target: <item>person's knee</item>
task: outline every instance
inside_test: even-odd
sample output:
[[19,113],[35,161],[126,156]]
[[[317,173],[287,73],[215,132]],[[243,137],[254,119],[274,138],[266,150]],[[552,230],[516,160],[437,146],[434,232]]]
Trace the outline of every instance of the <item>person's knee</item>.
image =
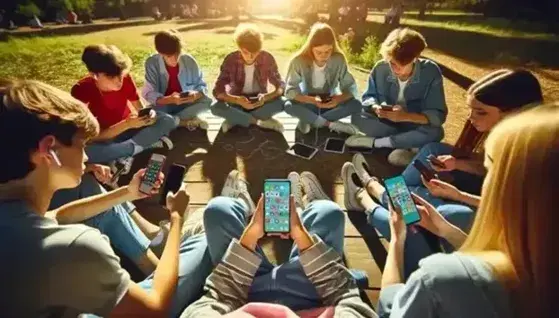
[[225,102],[221,101],[217,101],[212,104],[211,103],[210,109],[211,113],[216,116],[221,116],[226,109],[227,109],[227,105]]
[[205,106],[204,107],[209,109],[211,107],[213,100],[209,97],[205,95],[204,95],[196,102]]
[[345,216],[340,206],[334,202],[329,200],[320,200],[312,202],[313,209],[329,224],[335,225],[339,225],[344,228],[345,224]]
[[204,224],[205,228],[212,228],[218,226],[223,223],[230,218],[234,217],[234,208],[236,204],[235,200],[229,197],[223,197],[222,196],[211,199],[208,203],[204,213]]
[[170,130],[174,129],[177,125],[175,118],[171,115],[162,112],[158,112],[157,115],[156,125],[164,129],[165,130]]
[[350,100],[346,101],[346,103],[345,107],[348,107],[351,111],[354,114],[358,114],[362,112],[363,107],[361,102],[355,98],[351,98]]

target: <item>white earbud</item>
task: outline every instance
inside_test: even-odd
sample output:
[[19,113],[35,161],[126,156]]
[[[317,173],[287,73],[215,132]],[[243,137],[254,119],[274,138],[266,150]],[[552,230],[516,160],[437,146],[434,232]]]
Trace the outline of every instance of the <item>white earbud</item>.
[[62,165],[60,160],[58,156],[54,150],[50,149],[49,152],[58,166],[61,167]]

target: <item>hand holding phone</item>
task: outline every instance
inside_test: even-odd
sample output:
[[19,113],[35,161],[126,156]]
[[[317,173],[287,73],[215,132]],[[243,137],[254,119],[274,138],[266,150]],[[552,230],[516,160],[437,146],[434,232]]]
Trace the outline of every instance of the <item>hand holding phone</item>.
[[140,109],[138,113],[138,117],[144,118],[147,117],[152,117],[152,113],[153,109],[152,107],[148,107]]
[[380,105],[381,109],[384,111],[394,111],[394,106],[390,105]]
[[414,167],[418,170],[425,179],[426,181],[430,181],[433,179],[438,179],[438,174],[437,176],[436,172],[429,168],[420,161],[421,160],[416,159],[413,163]]
[[180,98],[184,99],[190,97],[192,95],[190,91],[185,91],[187,92],[182,92],[179,94]]
[[144,174],[141,181],[139,189],[140,192],[146,195],[151,195],[154,187],[159,180],[159,176],[164,164],[166,157],[160,154],[152,154],[151,158],[150,158]]
[[264,183],[264,231],[267,235],[290,234],[291,208],[291,204],[290,200],[291,192],[291,182],[287,179],[267,179]]
[[422,219],[413,200],[410,192],[404,180],[403,176],[399,175],[394,177],[385,179],[383,180],[388,196],[393,207],[397,208],[401,211],[403,219],[406,225],[410,225],[418,222]]
[[167,195],[169,192],[176,193],[178,192],[183,182],[186,171],[186,167],[181,165],[173,164],[166,175],[165,184],[164,182],[163,190],[160,195],[160,205],[166,206],[167,202]]

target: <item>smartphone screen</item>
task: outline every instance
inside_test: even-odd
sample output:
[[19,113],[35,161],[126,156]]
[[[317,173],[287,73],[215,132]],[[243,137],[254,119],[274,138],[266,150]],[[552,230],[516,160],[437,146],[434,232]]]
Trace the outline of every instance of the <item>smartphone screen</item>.
[[146,170],[139,188],[139,191],[145,194],[151,194],[153,187],[158,179],[161,170],[165,161],[166,157],[160,154],[153,154],[150,159],[146,168]]
[[160,198],[160,203],[162,206],[166,206],[166,198],[168,193],[171,192],[176,193],[180,188],[182,184],[186,170],[184,166],[176,164],[173,164],[170,168],[166,176],[166,178]]
[[151,107],[146,107],[148,108],[144,108],[140,110],[139,109],[138,116],[141,117],[145,117],[150,116],[152,109]]
[[342,153],[344,152],[345,144],[345,140],[336,138],[329,138],[325,146],[325,151],[333,152],[338,153]]
[[288,150],[291,152],[295,155],[296,155],[303,158],[308,159],[312,158],[317,151],[317,149],[300,143],[296,143]]
[[438,167],[443,168],[445,167],[444,163],[438,159],[435,155],[429,155],[427,158],[428,161],[434,165]]
[[285,179],[270,179],[265,181],[264,186],[264,214],[265,218],[264,223],[264,231],[267,233],[290,233],[290,204],[291,184],[289,180]]
[[381,109],[385,111],[393,111],[393,106],[385,105],[381,105]]
[[415,159],[413,163],[414,166],[421,174],[426,180],[427,181],[438,178],[436,174],[433,170],[429,168],[419,160]]
[[393,206],[397,205],[400,207],[403,217],[404,221],[407,225],[411,224],[416,223],[421,220],[419,213],[411,196],[411,194],[404,180],[403,176],[400,175],[395,177],[384,179],[386,190],[391,201]]

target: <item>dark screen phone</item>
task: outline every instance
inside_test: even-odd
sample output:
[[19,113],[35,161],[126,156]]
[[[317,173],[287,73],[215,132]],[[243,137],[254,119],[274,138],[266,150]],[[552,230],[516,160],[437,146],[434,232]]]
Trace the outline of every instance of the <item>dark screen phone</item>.
[[345,140],[343,139],[333,138],[329,138],[326,143],[325,147],[325,151],[339,153],[343,153],[345,148]]
[[403,177],[400,175],[395,177],[384,179],[384,182],[388,195],[393,206],[398,206],[401,210],[404,221],[407,225],[413,224],[419,222],[421,219],[421,217]]
[[427,158],[428,161],[435,166],[439,167],[440,168],[444,168],[445,166],[445,164],[441,161],[434,155],[429,155]]
[[287,151],[295,155],[303,158],[308,159],[312,158],[317,151],[317,149],[300,143],[296,143]]
[[322,103],[327,103],[331,101],[332,100],[332,96],[328,95],[319,95],[320,99]]
[[438,179],[438,177],[436,173],[435,172],[420,161],[416,159],[413,163],[414,166],[421,174],[426,180],[427,181],[429,181],[433,179]]
[[395,110],[393,108],[393,106],[387,105],[381,105],[381,109],[385,111],[391,111]]
[[251,96],[249,97],[246,98],[252,103],[254,103],[258,102],[259,98],[258,96]]
[[185,166],[180,165],[176,164],[173,164],[168,171],[160,198],[160,203],[162,206],[166,206],[166,198],[168,193],[171,192],[176,193],[180,188],[182,184],[186,170]]
[[151,115],[152,108],[151,107],[147,107],[147,108],[140,109],[138,113],[138,116],[141,117],[146,117]]
[[180,98],[186,98],[190,96],[191,95],[190,92],[183,92],[181,93],[180,94]]
[[278,233],[290,233],[290,206],[291,182],[287,179],[269,179],[264,181],[264,231],[271,234]]

